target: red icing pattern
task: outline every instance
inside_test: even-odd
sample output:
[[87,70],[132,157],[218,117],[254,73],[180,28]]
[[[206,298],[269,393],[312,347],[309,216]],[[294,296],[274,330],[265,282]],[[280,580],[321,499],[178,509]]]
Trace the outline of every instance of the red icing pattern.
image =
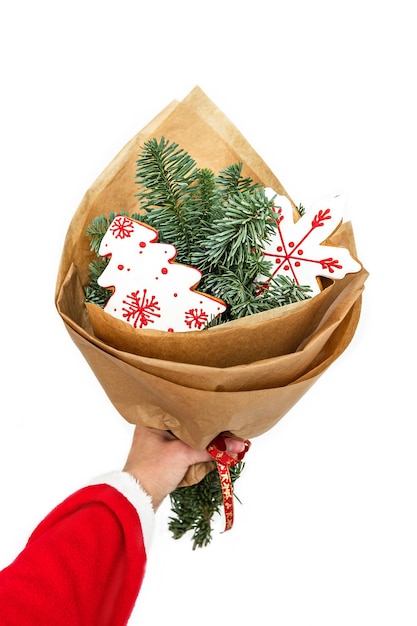
[[293,279],[296,284],[310,286],[313,295],[321,291],[316,277],[343,278],[347,273],[360,271],[361,265],[352,257],[347,249],[326,244],[326,240],[338,227],[342,221],[341,206],[342,199],[338,197],[328,199],[323,208],[318,207],[307,212],[298,220],[294,223],[292,206],[287,197],[275,195],[269,188],[271,195],[276,196],[274,202],[281,205],[275,208],[277,229],[276,233],[272,239],[265,247],[263,254],[274,262],[273,276],[279,274],[286,275]]
[[158,303],[155,296],[147,297],[147,291],[145,288],[142,295],[137,291],[126,296],[126,300],[123,301],[127,308],[123,308],[123,317],[135,327],[133,328],[142,328],[150,323],[154,323],[154,318],[160,317]]
[[201,272],[195,268],[175,262],[177,252],[174,246],[157,242],[158,232],[142,223],[123,216],[116,216],[103,238],[99,252],[103,256],[109,257],[109,262],[97,282],[102,286],[112,289],[113,293],[103,309],[139,329],[147,327],[170,332],[203,329],[210,319],[225,310],[226,306],[222,301],[194,290],[201,277]]

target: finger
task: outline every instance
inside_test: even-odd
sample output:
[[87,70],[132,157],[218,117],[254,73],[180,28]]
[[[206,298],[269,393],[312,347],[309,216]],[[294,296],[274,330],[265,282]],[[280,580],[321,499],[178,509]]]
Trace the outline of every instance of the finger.
[[244,441],[232,438],[226,437],[224,439],[226,447],[227,452],[232,455],[235,455],[245,451],[245,449],[246,445]]

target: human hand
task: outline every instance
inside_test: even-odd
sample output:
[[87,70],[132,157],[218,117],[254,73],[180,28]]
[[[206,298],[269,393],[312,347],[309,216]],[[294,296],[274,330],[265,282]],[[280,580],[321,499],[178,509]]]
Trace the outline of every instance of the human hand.
[[[197,450],[189,446],[175,437],[170,432],[138,425],[135,428],[131,447],[123,470],[134,476],[151,497],[154,509],[157,510],[164,498],[178,486],[191,465],[201,462],[212,461],[211,457],[206,450]],[[245,446],[243,441],[225,437],[227,451],[231,456],[236,455],[243,451]]]

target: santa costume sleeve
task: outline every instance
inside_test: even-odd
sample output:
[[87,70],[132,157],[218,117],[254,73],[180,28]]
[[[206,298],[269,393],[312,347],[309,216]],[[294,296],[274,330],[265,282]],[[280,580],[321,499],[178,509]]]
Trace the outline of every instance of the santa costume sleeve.
[[0,572],[0,621],[3,626],[121,626],[127,623],[142,583],[154,522],[154,514],[151,499],[131,475],[125,472],[114,472],[72,494],[46,516],[32,534],[26,546],[13,562]]

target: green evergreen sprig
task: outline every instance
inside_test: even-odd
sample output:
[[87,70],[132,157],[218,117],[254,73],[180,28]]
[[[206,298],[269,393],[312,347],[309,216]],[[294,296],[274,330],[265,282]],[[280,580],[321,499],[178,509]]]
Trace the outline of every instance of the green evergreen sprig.
[[[179,487],[170,494],[171,509],[175,517],[169,517],[168,527],[174,539],[179,539],[187,533],[192,533],[193,549],[204,547],[208,545],[212,538],[212,521],[214,516],[221,513],[223,502],[220,481],[218,471],[215,469],[210,472],[197,484],[186,487]],[[240,476],[245,464],[241,462],[229,468],[232,486]],[[233,496],[238,500],[237,495]]]
[[[176,262],[198,268],[203,274],[197,289],[222,300],[227,304],[227,310],[207,325],[215,325],[303,300],[309,297],[310,288],[298,285],[289,277],[271,275],[272,264],[262,253],[265,242],[275,233],[277,216],[273,209],[273,199],[268,199],[263,186],[242,175],[242,163],[232,164],[216,175],[212,170],[198,167],[195,161],[177,143],[171,143],[163,137],[158,141],[154,138],[146,142],[136,164],[135,182],[138,186],[138,212],[130,216],[158,230],[159,242],[173,244],[177,251]],[[193,548],[209,545],[212,536],[211,519],[220,511],[222,504],[222,492],[217,470],[213,470],[197,485],[175,489],[170,496],[173,516],[168,523],[174,538],[179,538],[192,531]],[[89,282],[85,289],[86,300],[104,307],[113,292],[99,286],[97,281],[109,261],[99,256],[100,242],[117,213],[95,217],[87,229],[91,250],[98,256],[89,265]],[[233,484],[240,475],[244,464],[240,463],[229,469]],[[267,277],[268,283],[259,281],[258,276]],[[305,209],[300,204],[299,213]],[[127,212],[118,213],[129,217]]]
[[137,194],[142,210],[146,211],[143,221],[157,230],[159,234],[159,242],[174,243],[177,250],[177,261],[183,263],[189,257],[192,234],[193,213],[192,208],[195,203],[193,199],[193,192],[198,176],[198,169],[194,160],[182,149],[175,143],[170,143],[163,138],[159,142],[154,138],[145,143],[142,153],[137,161],[136,182],[141,185],[142,190]]

